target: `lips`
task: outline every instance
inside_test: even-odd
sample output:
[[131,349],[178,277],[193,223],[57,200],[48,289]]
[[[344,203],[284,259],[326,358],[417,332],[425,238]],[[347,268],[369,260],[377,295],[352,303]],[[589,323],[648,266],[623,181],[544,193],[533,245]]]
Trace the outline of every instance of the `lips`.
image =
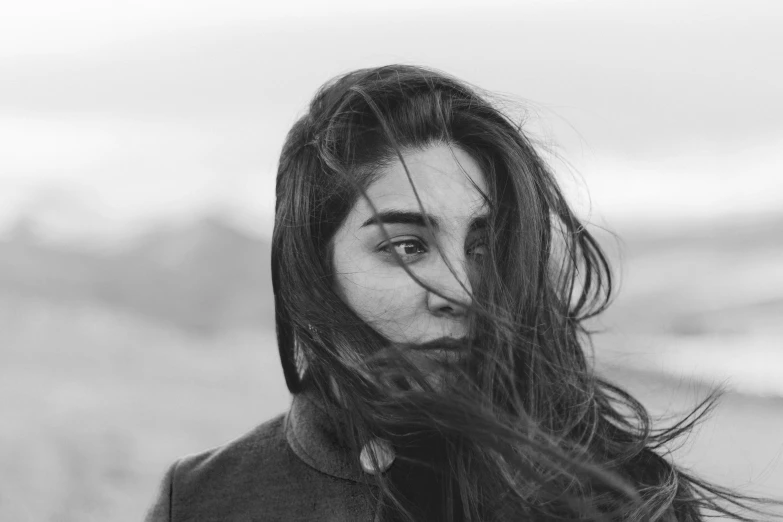
[[468,339],[464,337],[460,338],[442,337],[420,344],[414,348],[418,350],[429,351],[446,351],[463,352],[467,351],[469,344]]
[[467,355],[469,348],[469,344],[467,338],[440,338],[423,344],[417,347],[428,359],[438,361],[445,363],[455,363],[461,360]]

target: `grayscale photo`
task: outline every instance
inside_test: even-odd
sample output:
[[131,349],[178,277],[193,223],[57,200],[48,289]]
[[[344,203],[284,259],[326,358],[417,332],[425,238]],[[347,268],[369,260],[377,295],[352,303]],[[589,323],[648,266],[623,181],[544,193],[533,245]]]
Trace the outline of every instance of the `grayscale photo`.
[[466,0],[331,1],[169,0],[31,0],[0,5],[0,520],[11,522],[558,522],[763,522],[783,520],[783,69],[783,4],[774,1]]

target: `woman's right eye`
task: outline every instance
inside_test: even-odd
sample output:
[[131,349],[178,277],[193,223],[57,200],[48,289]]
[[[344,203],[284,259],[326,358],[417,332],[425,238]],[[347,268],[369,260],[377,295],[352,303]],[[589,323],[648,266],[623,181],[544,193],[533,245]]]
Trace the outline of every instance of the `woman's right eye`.
[[390,243],[380,248],[379,250],[392,256],[390,249],[394,248],[398,255],[405,260],[408,260],[412,258],[426,253],[426,249],[421,241],[413,239],[405,239],[407,240],[395,241]]

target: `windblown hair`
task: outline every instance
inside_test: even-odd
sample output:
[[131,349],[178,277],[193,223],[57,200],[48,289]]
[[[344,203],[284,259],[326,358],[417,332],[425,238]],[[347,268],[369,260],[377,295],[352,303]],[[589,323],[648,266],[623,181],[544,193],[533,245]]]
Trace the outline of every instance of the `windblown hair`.
[[[439,72],[414,66],[394,65],[351,72],[324,85],[289,133],[280,158],[276,190],[276,217],[272,248],[272,267],[279,351],[288,388],[294,395],[310,388],[336,409],[342,442],[354,453],[373,436],[391,441],[399,457],[388,473],[375,475],[380,520],[536,520],[701,521],[708,512],[750,521],[761,501],[709,483],[691,475],[667,459],[666,446],[689,430],[714,407],[717,394],[712,394],[681,421],[665,429],[654,428],[647,410],[627,392],[596,375],[585,352],[591,339],[584,322],[606,309],[613,294],[609,264],[599,245],[569,207],[553,175],[519,125],[471,86]],[[438,144],[460,149],[477,161],[487,181],[489,214],[487,251],[472,289],[469,338],[462,347],[465,357],[442,368],[424,367],[408,358],[419,346],[396,347],[357,316],[335,291],[332,264],[332,238],[356,202],[387,165],[404,160],[405,153]],[[433,389],[426,376],[435,370],[451,376],[445,389]],[[399,266],[429,291],[440,294],[415,277],[395,252]]]

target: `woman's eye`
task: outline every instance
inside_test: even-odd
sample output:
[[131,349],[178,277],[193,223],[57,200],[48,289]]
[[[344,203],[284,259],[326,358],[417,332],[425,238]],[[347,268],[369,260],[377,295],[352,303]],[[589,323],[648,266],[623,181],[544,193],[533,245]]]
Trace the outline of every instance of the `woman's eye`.
[[407,257],[416,256],[427,252],[421,241],[409,239],[407,240],[393,242],[379,249],[382,251],[391,254],[389,249],[394,248],[398,255],[404,258]]
[[476,243],[468,250],[468,254],[474,257],[480,258],[488,254],[488,249],[486,244],[482,243]]

